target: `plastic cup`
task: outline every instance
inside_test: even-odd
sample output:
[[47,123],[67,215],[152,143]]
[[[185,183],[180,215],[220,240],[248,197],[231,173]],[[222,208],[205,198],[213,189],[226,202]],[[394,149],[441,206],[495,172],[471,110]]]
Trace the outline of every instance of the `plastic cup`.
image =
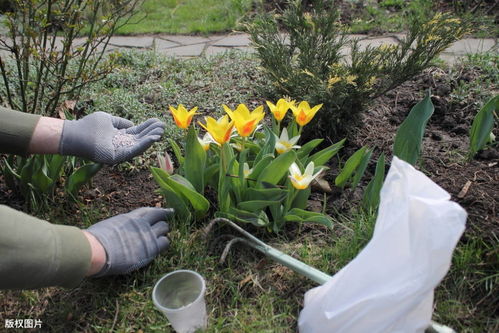
[[157,309],[161,311],[167,318],[177,333],[192,333],[199,329],[205,329],[207,326],[207,317],[206,306],[204,297],[206,289],[205,281],[202,276],[195,272],[190,270],[177,270],[164,275],[156,284],[153,290],[152,295],[153,302]]

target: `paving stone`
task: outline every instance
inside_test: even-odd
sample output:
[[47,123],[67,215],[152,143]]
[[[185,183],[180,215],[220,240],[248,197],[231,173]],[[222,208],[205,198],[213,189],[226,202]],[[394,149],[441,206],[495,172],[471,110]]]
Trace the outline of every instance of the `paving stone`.
[[112,37],[109,42],[109,44],[111,44],[115,46],[135,48],[151,48],[154,38],[152,37],[146,36],[136,37],[120,36],[116,36],[118,37]]
[[230,35],[220,40],[216,41],[211,44],[214,46],[248,46],[250,43],[249,35],[247,34],[233,34],[235,35]]
[[379,38],[372,38],[366,39],[359,41],[359,46],[361,50],[364,50],[367,46],[378,47],[384,44],[389,45],[397,45],[398,43],[396,39],[391,37],[381,37]]
[[349,39],[358,39],[362,40],[368,38],[368,35],[356,34],[349,34],[345,36]]
[[174,42],[160,38],[155,38],[154,43],[155,48],[157,51],[161,51],[169,48],[176,47],[180,46],[181,45]]
[[205,46],[204,44],[197,44],[193,45],[183,46],[165,49],[161,51],[162,53],[170,56],[189,57],[194,57],[201,56]]
[[444,51],[448,53],[453,53],[457,54],[462,55],[470,53],[476,53],[485,52],[491,50],[497,43],[492,39],[481,39],[469,38],[467,39],[459,40]]
[[190,45],[202,43],[206,43],[212,41],[208,38],[198,36],[194,36],[174,35],[161,35],[160,38],[177,44],[184,45]]
[[224,47],[210,46],[208,47],[207,47],[204,53],[205,56],[213,56],[225,53],[231,50],[233,48]]
[[438,57],[446,63],[450,65],[452,65],[458,62],[459,58],[459,56],[455,54],[451,53],[443,52],[441,53],[440,53]]

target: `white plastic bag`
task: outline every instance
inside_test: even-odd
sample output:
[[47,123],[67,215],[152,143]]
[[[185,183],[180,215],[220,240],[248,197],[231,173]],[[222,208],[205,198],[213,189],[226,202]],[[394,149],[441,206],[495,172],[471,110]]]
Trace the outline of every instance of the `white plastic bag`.
[[406,162],[394,157],[382,190],[379,211],[372,239],[357,257],[353,260],[324,285],[308,291],[305,295],[304,309],[301,311],[298,324],[301,333],[343,332],[352,333],[401,332],[399,333],[422,332],[430,325],[432,312],[433,290],[446,274],[449,268],[453,251],[464,229],[467,214],[459,205],[451,201],[448,193]]

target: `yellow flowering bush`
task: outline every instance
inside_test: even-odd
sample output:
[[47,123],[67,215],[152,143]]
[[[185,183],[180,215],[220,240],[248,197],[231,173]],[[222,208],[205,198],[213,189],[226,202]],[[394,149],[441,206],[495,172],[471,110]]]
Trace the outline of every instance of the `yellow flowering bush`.
[[[307,127],[306,138],[318,133],[336,139],[343,137],[351,132],[354,126],[359,125],[360,115],[370,101],[419,73],[442,51],[469,31],[468,24],[448,14],[437,14],[431,17],[426,17],[415,15],[410,20],[407,36],[399,44],[384,44],[378,47],[364,47],[357,40],[347,38],[346,30],[339,21],[339,15],[333,1],[319,0],[307,1],[307,5],[298,0],[290,2],[284,11],[278,15],[270,13],[257,16],[249,27],[252,42],[256,49],[268,85],[263,88],[270,98],[285,95],[294,98],[300,97],[314,104],[324,103],[322,110]],[[283,29],[287,34],[285,38],[282,33]]]
[[[188,111],[182,104],[177,107],[170,106],[170,110],[177,126],[186,130],[185,143],[183,147],[170,140],[178,163],[175,168],[169,156],[159,156],[159,168],[152,167],[151,171],[163,195],[170,206],[183,218],[202,218],[207,214],[212,204],[207,196],[216,193],[215,207],[216,215],[266,228],[270,231],[279,232],[286,222],[313,222],[331,226],[331,219],[326,215],[305,210],[311,191],[311,182],[326,169],[325,164],[342,148],[344,140],[313,153],[311,152],[322,143],[323,139],[317,139],[298,145],[303,127],[307,125],[321,109],[322,105],[311,105],[306,101],[297,102],[284,99],[280,99],[277,103],[267,102],[272,117],[270,126],[264,126],[260,131],[265,115],[265,106],[260,106],[251,111],[242,103],[235,109],[222,105],[226,114],[217,119],[208,116],[196,123],[206,132],[201,136],[191,119],[199,108],[195,107]],[[281,126],[287,114],[291,119],[286,127]]]

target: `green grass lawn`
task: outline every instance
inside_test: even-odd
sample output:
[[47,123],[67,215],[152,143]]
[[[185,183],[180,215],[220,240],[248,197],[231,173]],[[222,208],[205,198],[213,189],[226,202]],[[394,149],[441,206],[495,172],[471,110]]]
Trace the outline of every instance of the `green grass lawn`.
[[171,33],[178,34],[198,33],[202,34],[225,31],[229,31],[235,28],[238,21],[247,11],[252,0],[146,0],[135,17],[125,26],[118,31],[119,34]]

